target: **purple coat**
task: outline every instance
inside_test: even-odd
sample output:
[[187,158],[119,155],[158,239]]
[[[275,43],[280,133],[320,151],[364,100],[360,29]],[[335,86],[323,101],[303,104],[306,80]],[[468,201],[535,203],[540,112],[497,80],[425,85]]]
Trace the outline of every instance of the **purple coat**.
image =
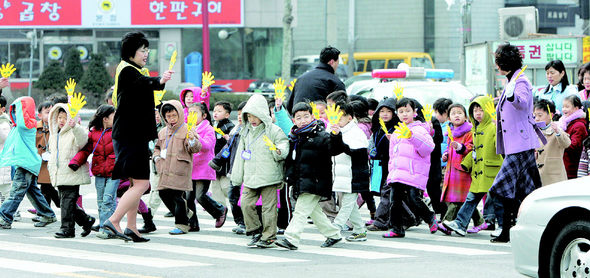
[[[540,147],[539,138],[545,139],[539,129],[534,126],[535,122],[533,116],[533,102],[532,85],[523,74],[516,81],[513,100],[509,101],[506,97],[505,90],[503,91],[496,109],[497,115],[497,146],[496,150],[497,154],[503,154],[507,155],[533,149]],[[519,68],[512,77],[516,77],[521,70]]]

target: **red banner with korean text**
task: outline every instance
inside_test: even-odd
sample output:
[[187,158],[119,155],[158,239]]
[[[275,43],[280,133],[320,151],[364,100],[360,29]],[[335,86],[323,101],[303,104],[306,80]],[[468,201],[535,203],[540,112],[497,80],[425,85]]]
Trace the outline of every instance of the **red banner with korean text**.
[[[201,0],[188,0],[184,1],[162,0],[131,0],[131,24],[135,26],[174,25],[180,26],[189,25],[202,25],[202,12],[205,11]],[[209,24],[221,26],[243,26],[243,0],[208,0]]]
[[20,1],[0,1],[0,26],[81,26],[81,0],[22,0]]

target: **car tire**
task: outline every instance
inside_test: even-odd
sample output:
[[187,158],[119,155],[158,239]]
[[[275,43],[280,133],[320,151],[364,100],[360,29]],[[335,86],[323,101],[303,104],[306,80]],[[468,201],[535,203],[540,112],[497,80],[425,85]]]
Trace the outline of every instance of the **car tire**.
[[[568,224],[558,233],[551,250],[549,264],[549,277],[588,277],[590,276],[590,221],[582,220],[578,220]],[[568,275],[562,276],[562,269]],[[586,257],[589,259],[581,260],[581,258]],[[541,272],[539,276],[545,276]],[[572,272],[576,272],[575,276]]]

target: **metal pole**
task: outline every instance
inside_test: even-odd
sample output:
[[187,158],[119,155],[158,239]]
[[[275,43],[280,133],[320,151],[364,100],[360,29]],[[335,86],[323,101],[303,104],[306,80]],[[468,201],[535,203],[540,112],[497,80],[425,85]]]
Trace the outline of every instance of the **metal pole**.
[[203,17],[203,23],[202,31],[203,51],[203,71],[209,71],[210,73],[210,43],[209,36],[208,5],[208,0],[203,0],[202,4],[203,6],[203,13],[202,11]]
[[33,36],[31,37],[30,54],[30,62],[29,77],[28,96],[31,97],[32,87],[32,79],[33,63],[34,51],[36,40],[36,29],[33,29]]
[[355,4],[356,0],[349,0],[349,9],[348,32],[348,59],[347,64],[348,74],[351,78],[354,74],[355,68],[356,66],[354,58],[355,40]]
[[467,44],[471,43],[471,5],[474,0],[465,0],[462,4],[461,10],[462,20],[462,32],[463,36],[461,50],[461,83],[465,85],[466,75],[465,46]]

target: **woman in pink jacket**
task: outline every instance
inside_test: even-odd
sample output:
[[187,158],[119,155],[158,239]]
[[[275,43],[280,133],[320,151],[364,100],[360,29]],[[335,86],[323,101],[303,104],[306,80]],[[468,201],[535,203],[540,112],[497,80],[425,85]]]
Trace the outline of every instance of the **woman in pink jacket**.
[[430,155],[434,148],[434,143],[432,138],[429,133],[430,127],[418,116],[415,104],[411,99],[403,98],[396,103],[396,113],[400,120],[408,126],[410,132],[405,132],[400,129],[396,129],[390,140],[389,154],[390,158],[388,166],[389,172],[387,179],[387,184],[391,189],[391,195],[389,230],[382,236],[386,238],[395,238],[404,237],[405,233],[402,220],[402,201],[407,198],[415,208],[415,213],[423,219],[428,224],[431,233],[435,233],[438,227],[435,215],[426,205],[421,199],[421,194],[425,189],[429,175],[430,165]]
[[189,232],[194,232],[200,230],[198,222],[195,200],[196,199],[199,203],[212,217],[216,219],[215,227],[218,228],[222,227],[225,221],[228,209],[223,205],[214,200],[206,194],[209,188],[211,181],[216,179],[216,172],[207,164],[215,157],[214,149],[216,140],[214,128],[210,125],[211,117],[205,103],[195,103],[188,107],[188,112],[196,112],[198,116],[196,127],[197,132],[202,146],[201,151],[193,155],[193,168],[192,175],[193,189],[189,194],[187,201],[187,207],[194,213],[189,220],[190,227]]

